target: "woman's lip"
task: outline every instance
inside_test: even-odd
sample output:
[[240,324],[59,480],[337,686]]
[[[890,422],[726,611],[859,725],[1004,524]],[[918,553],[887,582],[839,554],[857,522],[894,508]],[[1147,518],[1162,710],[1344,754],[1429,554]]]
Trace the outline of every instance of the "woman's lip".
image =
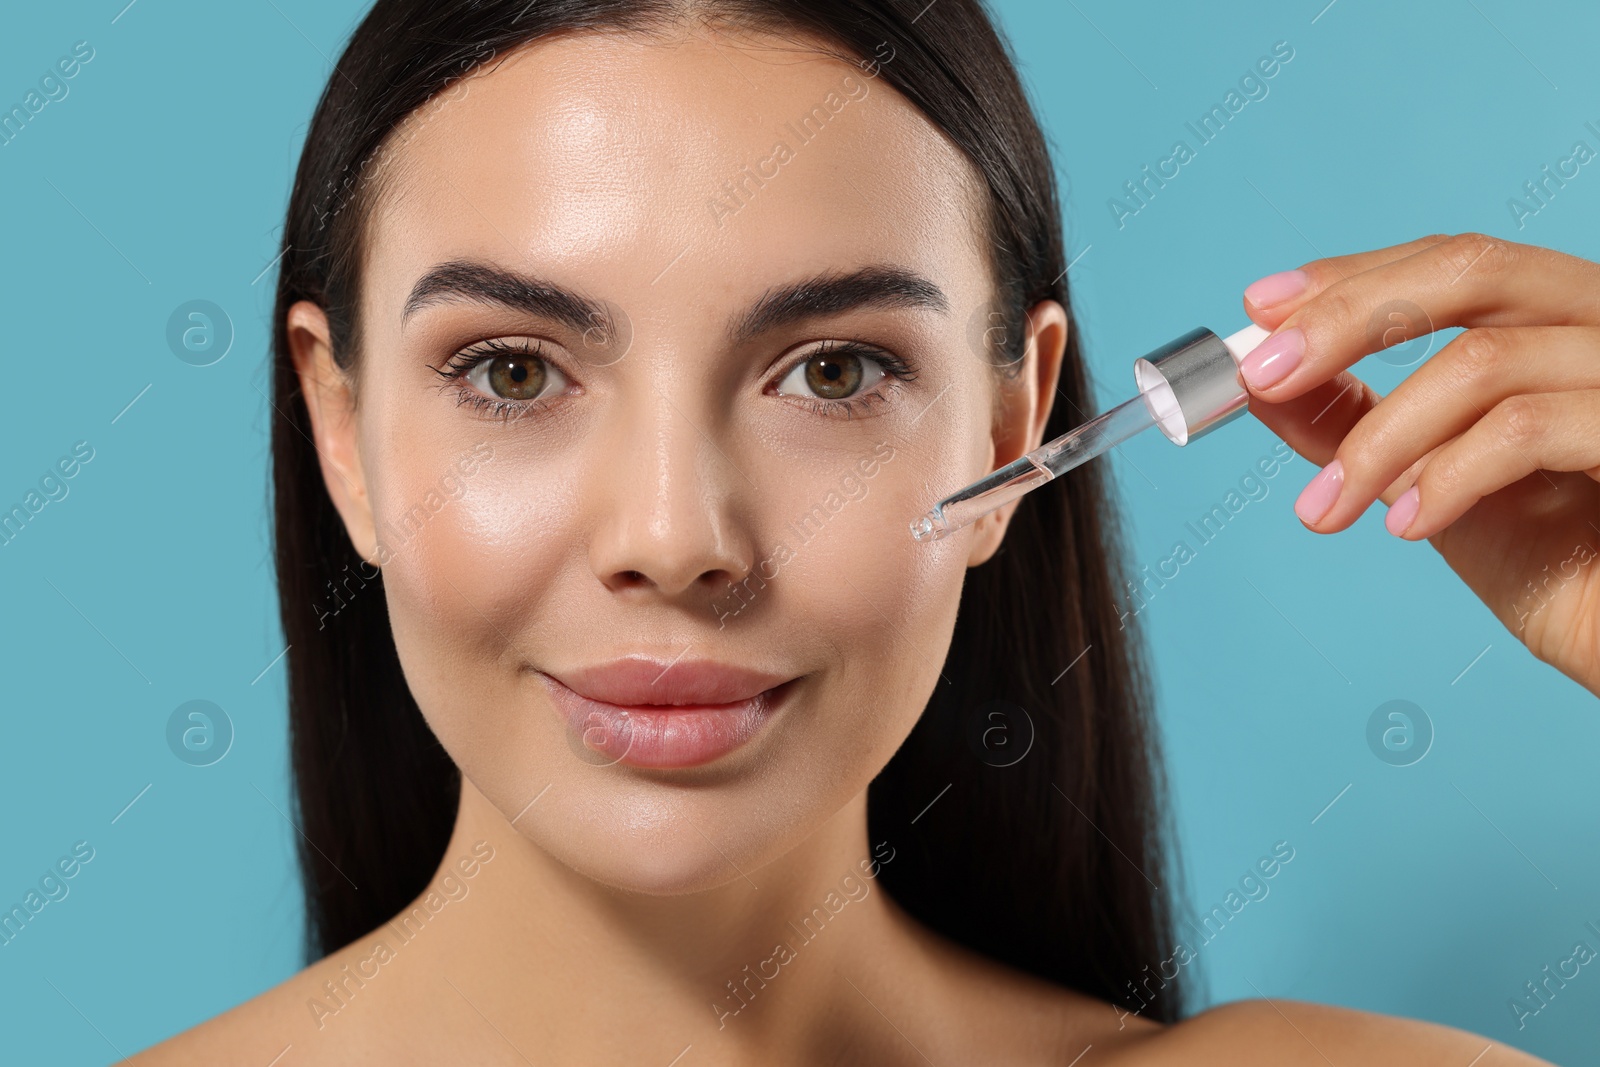
[[621,763],[646,768],[680,768],[706,764],[749,742],[772,716],[799,679],[790,679],[744,700],[715,704],[651,704],[627,706],[593,699],[574,691],[555,676],[540,670],[553,704],[571,732],[575,750],[603,764]]
[[649,656],[630,656],[606,662],[545,672],[560,681],[569,690],[585,698],[621,707],[648,708],[663,706],[717,706],[741,703],[786,682],[792,675],[779,674],[706,659],[685,659],[659,660]]

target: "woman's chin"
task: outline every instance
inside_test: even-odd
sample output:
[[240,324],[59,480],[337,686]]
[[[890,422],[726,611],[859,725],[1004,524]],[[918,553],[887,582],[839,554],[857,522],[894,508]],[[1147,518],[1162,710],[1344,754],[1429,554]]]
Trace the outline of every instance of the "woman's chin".
[[701,841],[698,848],[684,847],[677,843],[660,847],[613,847],[610,854],[599,860],[593,853],[561,861],[589,879],[623,893],[648,896],[673,897],[709,891],[737,882],[743,882],[745,876],[732,866],[729,860]]

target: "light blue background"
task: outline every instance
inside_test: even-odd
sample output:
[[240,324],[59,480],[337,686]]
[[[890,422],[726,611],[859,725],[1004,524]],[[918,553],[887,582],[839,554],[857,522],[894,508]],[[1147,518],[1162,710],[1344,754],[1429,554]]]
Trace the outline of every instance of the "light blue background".
[[[96,856],[0,955],[6,1060],[104,1064],[208,1018],[295,972],[302,906],[292,863],[281,650],[268,549],[266,351],[278,228],[313,102],[363,5],[345,0],[240,0],[236,3],[100,0],[8,10],[0,40],[0,104],[17,101],[80,39],[97,54],[0,155],[4,346],[10,385],[0,400],[0,500],[7,508],[80,439],[96,456],[0,555],[4,682],[0,903],[16,902],[75,841],[89,840]],[[1459,1025],[1565,1064],[1600,1063],[1600,969],[1588,967],[1519,1032],[1507,1001],[1600,923],[1600,705],[1580,688],[1532,658],[1427,546],[1389,538],[1378,506],[1350,531],[1324,538],[1303,530],[1290,505],[1314,468],[1297,457],[1142,612],[1154,652],[1191,905],[1206,911],[1279,839],[1296,857],[1200,956],[1213,1002],[1262,995],[1323,1001]],[[1000,8],[1059,156],[1076,304],[1102,406],[1130,396],[1132,358],[1198,324],[1225,333],[1244,324],[1239,291],[1255,277],[1321,256],[1385,246],[1437,231],[1480,230],[1600,259],[1600,164],[1590,165],[1519,231],[1505,202],[1600,122],[1599,13],[1590,5],[1471,0],[1385,5],[1359,0],[1197,5],[1009,0]],[[1134,563],[1154,563],[1276,443],[1248,417],[1181,452],[1152,433],[1110,461],[1127,505]],[[1120,230],[1106,201],[1176,139],[1280,39],[1296,53],[1255,101]],[[178,762],[163,736],[172,709],[196,697],[222,704],[238,734],[225,760],[203,769]],[[238,330],[227,358],[205,368],[179,362],[164,340],[169,314],[189,299],[217,301]],[[1391,698],[1420,704],[1437,729],[1431,752],[1409,768],[1380,763],[1364,740],[1369,713]],[[1369,358],[1357,370],[1384,393],[1410,372]]]

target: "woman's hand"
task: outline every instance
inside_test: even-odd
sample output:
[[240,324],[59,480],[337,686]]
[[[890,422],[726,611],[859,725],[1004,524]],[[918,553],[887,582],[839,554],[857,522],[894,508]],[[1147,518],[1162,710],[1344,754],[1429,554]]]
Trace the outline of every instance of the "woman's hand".
[[[1244,293],[1247,314],[1274,333],[1240,363],[1252,395],[1249,410],[1303,456],[1324,467],[1297,499],[1295,511],[1310,530],[1327,533],[1346,529],[1377,499],[1388,505],[1386,528],[1408,541],[1426,538],[1473,591],[1534,655],[1600,696],[1600,264],[1540,248],[1471,233],[1433,236],[1367,253],[1324,259],[1254,282]],[[1385,398],[1346,370],[1363,356],[1431,331],[1458,326],[1465,330],[1420,365]]]

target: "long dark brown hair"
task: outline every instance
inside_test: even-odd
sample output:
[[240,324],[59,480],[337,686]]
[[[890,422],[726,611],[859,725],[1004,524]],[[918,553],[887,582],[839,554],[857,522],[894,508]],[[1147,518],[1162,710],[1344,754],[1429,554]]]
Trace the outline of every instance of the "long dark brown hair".
[[[1102,465],[1090,465],[1021,502],[996,557],[967,574],[943,681],[906,741],[868,790],[871,841],[891,841],[897,853],[880,878],[906,911],[952,940],[1042,978],[1165,1021],[1182,1016],[1184,979],[1170,980],[1150,1002],[1150,975],[1174,953],[1163,781],[1139,639],[1115,607],[1123,584],[1120,521]],[[307,954],[313,961],[371,931],[415,899],[436,871],[456,819],[460,773],[431,732],[402,676],[378,573],[357,556],[324,485],[288,343],[285,312],[297,300],[313,300],[328,313],[335,360],[349,371],[361,350],[357,316],[364,217],[381,182],[372,181],[401,121],[506,51],[560,30],[656,31],[680,24],[690,5],[657,0],[378,0],[343,50],[311,120],[288,207],[274,315],[273,482],[281,616],[287,642],[291,741],[307,912]],[[1060,211],[1049,151],[1006,44],[977,0],[719,0],[692,6],[738,24],[829,43],[840,55],[868,62],[971,159],[987,184],[995,295],[1004,359],[1020,358],[1025,308],[1050,297],[1069,309]],[[1094,413],[1076,325],[1072,322],[1047,439]],[[1011,750],[985,744],[992,723],[1010,732]]]

